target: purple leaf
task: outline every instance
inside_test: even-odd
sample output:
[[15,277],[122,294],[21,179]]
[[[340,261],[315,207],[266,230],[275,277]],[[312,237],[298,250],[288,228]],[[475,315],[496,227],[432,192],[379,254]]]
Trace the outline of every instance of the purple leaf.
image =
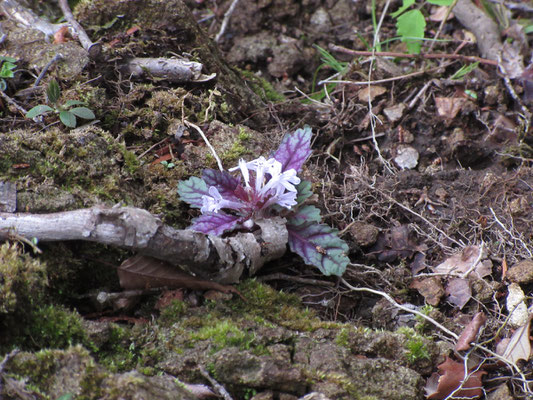
[[233,177],[232,175],[225,171],[222,172],[217,170],[209,169],[205,169],[202,174],[202,177],[208,187],[213,186],[217,188],[219,192],[225,199],[233,201],[238,201],[239,199],[234,193],[236,189],[240,182],[237,178]]
[[181,200],[187,202],[193,207],[197,208],[201,208],[203,204],[202,199],[203,195],[209,196],[207,184],[201,178],[195,177],[190,177],[187,181],[179,181],[177,191]]
[[303,180],[296,186],[297,192],[297,196],[296,200],[299,206],[301,204],[308,198],[313,195],[311,188],[312,185],[310,181]]
[[238,221],[241,217],[223,213],[222,212],[216,213],[207,212],[192,220],[193,224],[188,228],[198,232],[219,236],[226,231],[234,229],[238,223]]
[[289,222],[287,225],[289,246],[291,250],[301,256],[306,264],[314,265],[319,268],[325,276],[336,275],[341,276],[344,272],[350,260],[346,255],[349,246],[341,239],[337,235],[337,230],[323,224],[312,223],[308,224],[294,225]]
[[303,223],[320,222],[321,218],[319,209],[315,207],[310,205],[306,205],[299,208],[295,211],[296,212],[289,217],[288,223],[295,226],[303,224]]
[[278,149],[272,156],[282,164],[282,172],[292,168],[299,172],[304,163],[311,153],[311,138],[312,134],[310,126],[306,126],[302,129],[299,129],[294,132],[285,135]]

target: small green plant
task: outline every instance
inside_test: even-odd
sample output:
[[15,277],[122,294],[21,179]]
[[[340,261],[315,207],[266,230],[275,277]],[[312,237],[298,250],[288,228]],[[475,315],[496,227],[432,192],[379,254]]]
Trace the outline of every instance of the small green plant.
[[[407,11],[412,6],[415,4],[415,0],[403,0],[402,6],[396,11],[390,14],[396,21],[397,32],[400,37],[402,42],[406,44],[408,52],[412,54],[418,54],[420,53],[426,25],[426,21],[422,12],[417,8]],[[450,6],[453,2],[453,0],[427,0],[428,3],[440,6]]]
[[79,107],[73,107],[85,104],[83,102],[76,100],[68,100],[63,104],[57,104],[60,96],[60,89],[59,85],[55,79],[50,81],[47,87],[46,94],[47,99],[51,106],[42,104],[35,106],[26,113],[26,118],[33,118],[53,112],[60,115],[59,116],[60,121],[66,126],[70,128],[76,127],[77,123],[77,119],[76,117],[84,119],[94,119],[95,117],[93,111],[88,108],[83,106]]
[[168,169],[171,169],[175,167],[175,164],[172,162],[167,161],[165,160],[166,161],[161,161],[161,165],[162,165]]
[[16,66],[15,62],[18,61],[14,58],[5,56],[0,56],[0,91],[4,91],[7,87],[7,84],[5,79],[14,77],[14,70]]
[[406,338],[405,346],[406,350],[406,355],[407,361],[411,364],[413,364],[420,360],[425,359],[429,359],[430,355],[426,344],[424,340],[423,336],[418,333],[413,329],[408,327],[402,327],[397,330],[397,333],[403,334]]

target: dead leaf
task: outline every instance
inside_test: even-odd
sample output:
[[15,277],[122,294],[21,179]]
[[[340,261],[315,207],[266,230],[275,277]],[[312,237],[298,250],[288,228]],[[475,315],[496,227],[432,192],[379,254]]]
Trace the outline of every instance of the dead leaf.
[[463,107],[467,100],[463,98],[457,97],[436,97],[435,100],[438,115],[447,119],[451,119],[455,118],[458,113]]
[[382,262],[391,262],[399,258],[411,258],[418,249],[417,245],[410,236],[410,231],[408,225],[403,225],[393,228],[387,232],[379,234],[375,245],[371,247],[369,255],[377,255],[377,259]]
[[439,278],[435,277],[431,277],[429,278],[420,280],[416,279],[411,283],[410,287],[418,290],[419,293],[423,296],[425,300],[429,305],[436,306],[439,304],[441,298],[444,296],[445,292],[443,287]]
[[427,382],[425,388],[427,399],[443,400],[453,393],[453,398],[466,398],[475,399],[483,395],[482,384],[482,376],[487,372],[482,370],[470,371],[467,375],[463,363],[456,362],[447,357],[445,361],[437,367],[439,372],[431,375]]
[[477,312],[470,322],[464,329],[456,343],[455,348],[456,351],[462,351],[470,349],[470,343],[475,341],[479,332],[480,328],[485,324],[487,318],[483,312]]
[[492,263],[488,260],[481,261],[479,257],[480,247],[478,246],[467,246],[459,253],[453,255],[437,266],[433,268],[433,272],[437,273],[446,274],[452,273],[463,274],[470,270],[474,262],[478,259],[478,262],[471,273],[476,275],[480,279],[492,273]]
[[506,41],[502,47],[501,57],[501,61],[500,65],[504,70],[507,74],[510,79],[515,79],[521,77],[524,71],[523,56],[520,51],[519,46],[510,43]]
[[121,287],[127,290],[144,289],[160,287],[175,288],[186,288],[196,290],[207,290],[211,289],[221,291],[225,293],[234,293],[242,297],[239,291],[233,287],[228,285],[222,285],[218,283],[197,278],[190,275],[167,263],[148,256],[138,255],[127,259],[116,269],[118,274]]
[[367,86],[359,91],[358,93],[358,97],[361,102],[365,102],[372,101],[377,97],[385,93],[387,90],[385,87],[372,85],[374,86]]
[[[440,6],[438,7],[434,7],[431,12],[429,18],[431,21],[435,22],[439,22],[443,21],[446,16],[448,12],[449,7],[445,6]],[[450,13],[447,18],[447,21],[452,20],[450,19],[454,18],[454,14]]]
[[516,330],[511,337],[507,344],[503,352],[501,353],[502,357],[515,363],[520,360],[528,361],[531,355],[531,345],[530,334],[531,318],[529,318],[528,322],[524,325]]
[[456,278],[449,280],[449,281],[446,287],[446,293],[448,297],[448,301],[461,309],[462,309],[470,299],[472,294],[470,284],[468,280],[460,278]]
[[54,35],[54,44],[59,44],[64,43],[72,39],[69,30],[70,29],[66,26],[62,26]]

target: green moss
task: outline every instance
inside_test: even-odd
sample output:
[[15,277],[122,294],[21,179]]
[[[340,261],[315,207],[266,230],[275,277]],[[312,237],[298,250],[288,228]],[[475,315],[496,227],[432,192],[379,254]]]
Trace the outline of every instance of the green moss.
[[221,154],[221,159],[223,163],[228,165],[235,164],[241,158],[246,155],[251,153],[248,149],[247,143],[251,137],[251,136],[245,129],[241,127],[238,134],[237,139],[229,150]]
[[244,70],[239,70],[239,71],[246,81],[253,92],[260,96],[261,100],[265,102],[277,102],[284,101],[285,97],[281,93],[277,92],[274,88],[268,81],[263,78],[258,76],[254,73],[250,71]]
[[124,166],[127,171],[132,175],[137,171],[140,165],[139,161],[134,153],[128,150],[124,149],[123,152],[124,162]]
[[184,316],[188,308],[186,303],[177,299],[175,299],[170,302],[170,304],[163,309],[158,320],[158,323],[163,326],[169,326],[178,321]]
[[70,311],[60,306],[47,305],[39,308],[34,311],[32,315],[32,322],[28,329],[31,338],[31,342],[38,348],[65,348],[71,345],[81,343],[88,345],[90,344],[83,328],[81,317],[77,312]]
[[421,360],[426,360],[430,359],[430,353],[423,336],[418,333],[413,329],[408,327],[400,327],[396,332],[404,335],[406,339],[405,343],[406,355],[407,360],[410,364],[414,364]]
[[255,335],[244,331],[235,325],[235,323],[227,319],[222,320],[217,320],[212,326],[205,326],[196,332],[192,332],[190,336],[191,340],[210,340],[213,344],[213,351],[215,352],[229,346],[234,346],[244,350],[245,349],[250,349],[254,341]]

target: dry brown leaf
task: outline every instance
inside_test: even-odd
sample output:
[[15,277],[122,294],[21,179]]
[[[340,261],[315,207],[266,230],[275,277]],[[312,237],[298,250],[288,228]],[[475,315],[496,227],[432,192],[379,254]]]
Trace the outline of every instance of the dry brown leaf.
[[72,39],[70,35],[69,28],[66,26],[62,26],[54,35],[54,44],[59,44],[64,43]]
[[[426,395],[428,399],[443,400],[453,393],[453,398],[467,398],[474,399],[478,398],[483,394],[482,385],[482,377],[486,372],[481,370],[471,371],[467,375],[463,363],[456,362],[447,357],[445,361],[438,366],[439,373],[433,373],[428,380],[425,387]],[[467,378],[465,382],[465,375]]]
[[531,345],[530,334],[531,318],[529,318],[529,321],[524,325],[516,330],[511,337],[506,347],[501,355],[506,359],[511,361],[515,363],[520,360],[528,361],[531,355]]
[[465,273],[470,270],[474,262],[479,261],[471,273],[478,278],[482,278],[492,273],[492,263],[488,260],[480,261],[479,253],[481,250],[479,246],[467,246],[459,253],[453,255],[446,259],[444,262],[433,268],[433,272],[444,274],[455,273],[460,274]]
[[448,297],[448,301],[461,309],[462,309],[470,299],[472,294],[470,284],[468,280],[460,278],[456,278],[449,280],[449,281],[446,287],[446,293]]
[[408,225],[401,225],[403,226],[394,227],[389,231],[384,233],[380,233],[376,242],[370,249],[370,254],[376,255],[378,260],[382,262],[391,262],[399,258],[411,258],[416,252],[420,250],[419,248],[411,237],[410,231]]
[[464,105],[467,100],[463,98],[457,97],[436,97],[435,100],[438,115],[447,119],[451,119],[455,118],[458,113]]
[[370,96],[370,101],[372,101],[377,97],[385,93],[387,90],[385,87],[372,85],[374,86],[368,86],[362,89],[358,92],[358,97],[361,102],[368,102]]
[[190,275],[167,263],[148,256],[138,255],[127,259],[116,269],[118,274],[121,287],[127,290],[144,289],[160,287],[175,288],[187,288],[195,290],[218,290],[227,293],[234,293],[242,297],[238,290],[231,286],[227,285],[222,285],[218,283],[197,278]]
[[445,293],[444,289],[439,278],[435,277],[431,277],[429,278],[420,280],[416,279],[411,283],[410,287],[418,290],[419,293],[423,296],[425,300],[429,305],[436,306],[439,304],[440,300]]
[[[438,7],[434,7],[431,12],[429,19],[434,22],[441,22],[446,16],[448,12],[449,7],[445,6],[442,6]],[[448,16],[447,21],[448,21],[454,18],[454,14],[450,13]]]
[[470,343],[475,341],[479,332],[480,328],[485,324],[487,318],[483,312],[477,312],[470,322],[464,329],[456,343],[455,348],[456,351],[462,351],[470,349]]

